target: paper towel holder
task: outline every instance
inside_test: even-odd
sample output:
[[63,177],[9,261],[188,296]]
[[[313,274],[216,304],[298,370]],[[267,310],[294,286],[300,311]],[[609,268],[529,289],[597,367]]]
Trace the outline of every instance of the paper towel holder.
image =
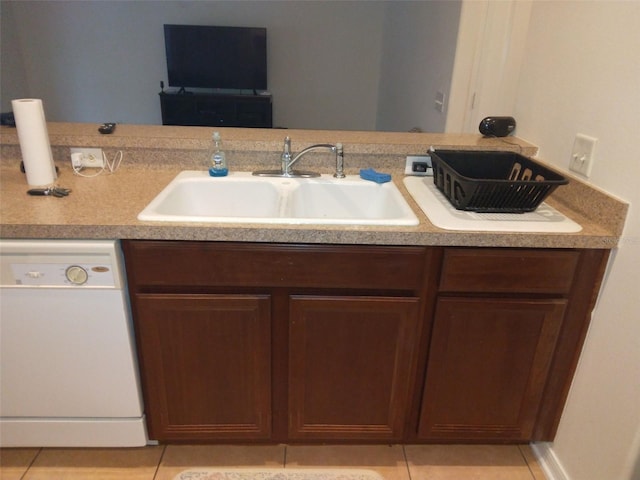
[[[24,174],[26,174],[25,166],[24,165],[24,161],[21,161],[20,164],[20,171]],[[59,172],[59,167],[54,165],[56,174],[60,173]]]

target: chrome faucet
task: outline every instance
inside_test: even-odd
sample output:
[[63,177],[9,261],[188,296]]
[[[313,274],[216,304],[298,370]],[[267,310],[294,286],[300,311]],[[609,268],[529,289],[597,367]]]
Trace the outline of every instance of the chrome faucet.
[[287,136],[284,141],[283,151],[281,157],[281,170],[255,171],[252,175],[261,176],[296,177],[305,177],[307,178],[320,176],[320,174],[315,172],[295,170],[292,169],[293,165],[305,155],[310,152],[322,149],[327,149],[335,153],[336,163],[336,169],[333,176],[336,178],[344,178],[344,156],[342,144],[338,143],[334,145],[330,144],[318,144],[312,145],[306,148],[294,155],[291,154],[291,139]]

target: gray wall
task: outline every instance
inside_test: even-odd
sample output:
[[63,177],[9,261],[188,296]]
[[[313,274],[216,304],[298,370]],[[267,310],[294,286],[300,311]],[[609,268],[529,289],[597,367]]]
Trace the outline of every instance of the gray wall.
[[[324,1],[159,1],[153,0],[121,1],[66,1],[2,0],[0,4],[2,21],[1,37],[2,57],[0,92],[2,111],[10,110],[10,99],[28,97],[43,98],[47,120],[83,122],[115,121],[121,123],[160,124],[161,120],[158,96],[160,79],[167,83],[162,24],[169,23],[249,26],[265,26],[268,30],[268,82],[274,101],[274,125],[282,127],[357,130],[405,130],[415,126],[432,131],[444,131],[444,116],[433,110],[434,89],[449,88],[453,62],[460,2]],[[426,34],[431,29],[423,27],[435,18],[448,25],[448,37],[435,45]],[[400,84],[387,74],[398,69],[398,61],[404,66]],[[417,26],[421,29],[419,34],[408,30]]]
[[435,109],[436,92],[443,92],[447,98],[451,84],[461,6],[459,1],[401,1],[388,4],[385,20],[376,130],[407,131],[414,127],[433,132],[444,132],[446,116],[446,112],[440,112]]

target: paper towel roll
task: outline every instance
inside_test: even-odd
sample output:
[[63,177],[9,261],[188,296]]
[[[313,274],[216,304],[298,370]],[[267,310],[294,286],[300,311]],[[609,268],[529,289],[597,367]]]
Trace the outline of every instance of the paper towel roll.
[[43,186],[52,184],[57,177],[50,144],[42,101],[38,99],[17,99],[12,101],[12,105],[28,185]]

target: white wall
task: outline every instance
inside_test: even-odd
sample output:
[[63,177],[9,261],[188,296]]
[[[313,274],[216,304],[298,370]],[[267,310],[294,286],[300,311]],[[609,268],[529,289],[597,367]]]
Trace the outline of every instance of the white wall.
[[[34,97],[43,99],[48,121],[61,121],[159,124],[161,120],[158,96],[160,79],[166,81],[166,65],[162,24],[169,23],[252,26],[265,26],[268,31],[268,83],[274,99],[274,125],[283,127],[358,130],[376,129],[377,108],[379,93],[384,14],[387,8],[404,8],[404,2],[384,1],[299,1],[279,0],[259,1],[189,0],[175,1],[147,0],[142,1],[88,0],[2,0],[2,78],[1,89],[2,111],[9,111],[11,98]],[[439,67],[446,66],[447,55],[453,58],[456,46],[452,43],[449,49],[437,51],[429,44],[422,44],[423,51],[443,59]],[[423,70],[417,72],[428,82],[432,78],[442,78],[445,85],[451,71]],[[419,90],[406,93],[407,103],[422,103],[421,95],[433,98],[431,92]],[[415,19],[421,29],[427,25],[432,2],[420,2],[420,13],[428,17],[421,22]],[[389,130],[404,130],[406,112],[399,111],[396,125],[391,122],[386,125]],[[396,52],[397,58],[406,58],[414,52],[402,49]],[[424,129],[442,132],[439,124],[424,124]],[[452,15],[448,19],[456,29],[458,18]]]
[[533,1],[524,62],[518,87],[515,114],[518,124],[518,135],[540,146],[539,157],[567,170],[575,133],[582,133],[599,138],[590,182],[630,202],[630,211],[620,245],[611,261],[557,436],[553,444],[539,446],[556,477],[577,480],[627,480],[640,478],[640,288],[637,277],[640,269],[640,156],[638,145],[640,132],[640,2],[606,1],[599,2]]

